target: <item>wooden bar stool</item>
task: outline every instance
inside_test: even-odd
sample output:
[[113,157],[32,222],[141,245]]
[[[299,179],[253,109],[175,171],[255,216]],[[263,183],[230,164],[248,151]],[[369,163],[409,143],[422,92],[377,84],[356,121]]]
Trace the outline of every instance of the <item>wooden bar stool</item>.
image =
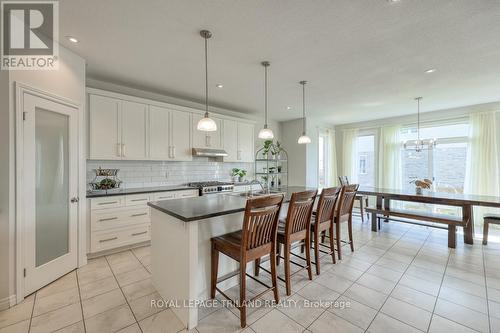
[[[310,249],[310,238],[311,234],[310,230],[312,213],[315,200],[317,194],[317,190],[311,191],[297,192],[292,194],[288,209],[287,216],[285,221],[280,221],[278,225],[277,244],[277,264],[279,264],[279,259],[283,257],[285,268],[285,279],[278,276],[279,279],[285,282],[287,295],[291,295],[291,279],[290,262],[302,268],[302,269],[293,273],[295,274],[304,269],[308,270],[309,279],[312,280],[311,260]],[[292,248],[292,243],[305,242],[306,256],[305,258],[291,252]],[[290,255],[294,255],[302,259],[306,259],[306,266],[290,260]],[[268,273],[266,269],[260,266],[260,258],[255,261],[255,275],[258,276],[260,267]],[[284,250],[284,257],[281,256],[281,244],[283,244]]]
[[[211,239],[211,298],[214,299],[217,291],[236,306],[240,312],[240,322],[242,328],[246,326],[246,276],[250,277],[268,288],[250,300],[250,302],[260,297],[268,291],[273,290],[275,301],[279,303],[279,297],[277,284],[276,263],[276,242],[279,214],[283,199],[283,195],[271,195],[247,200],[242,230],[216,237]],[[267,255],[270,255],[271,267],[272,287],[265,284],[254,277],[246,273],[247,263]],[[238,303],[231,299],[222,291],[217,287],[217,283],[227,280],[227,279],[239,274],[240,284],[240,299]],[[218,271],[219,251],[240,263],[240,271],[218,279]]]
[[[335,256],[334,238],[333,217],[338,198],[341,191],[341,187],[334,187],[332,188],[326,188],[322,190],[318,204],[317,210],[311,223],[312,240],[314,244],[315,263],[316,269],[316,274],[320,275],[320,252],[330,256],[331,254],[334,265],[336,263]],[[327,231],[329,232],[329,236],[330,246],[326,245],[319,241],[322,233]],[[320,246],[326,247],[328,251],[321,250]]]
[[489,214],[484,216],[483,236],[483,245],[487,245],[488,239],[489,226],[490,222],[492,224],[500,225],[500,215]]
[[[335,212],[333,221],[334,221],[336,232],[335,232],[337,237],[336,240],[337,245],[338,259],[342,261],[342,248],[341,243],[345,243],[350,244],[351,251],[354,251],[352,228],[352,214],[353,206],[359,186],[357,183],[352,185],[348,185],[343,187],[341,193],[339,197],[337,208]],[[347,222],[348,226],[348,233],[349,241],[347,242],[341,240],[341,223],[345,223],[343,222]]]
[[[365,196],[360,194],[356,194],[355,201],[359,201],[360,214],[362,222],[364,222],[364,218],[365,208],[369,208],[368,196]],[[338,178],[341,186],[345,186],[350,185],[349,181],[347,176],[339,176]],[[366,215],[368,219],[369,217],[369,213],[367,211]]]

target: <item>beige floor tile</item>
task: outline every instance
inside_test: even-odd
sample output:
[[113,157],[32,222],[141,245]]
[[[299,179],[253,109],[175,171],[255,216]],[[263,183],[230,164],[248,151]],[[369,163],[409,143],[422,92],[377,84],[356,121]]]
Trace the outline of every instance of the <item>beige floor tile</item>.
[[391,294],[391,297],[401,300],[414,305],[424,310],[432,312],[434,308],[436,300],[436,297],[399,284],[398,284]]
[[500,289],[497,289],[490,287],[487,288],[488,294],[488,299],[494,301],[498,303],[500,303]]
[[439,298],[464,306],[473,310],[481,312],[485,314],[489,313],[487,305],[486,298],[479,297],[453,288],[446,287],[442,287],[439,294]]
[[[157,301],[161,300],[161,296],[157,293],[152,293],[154,294],[147,295],[136,299],[130,302],[129,304],[137,320],[139,321],[163,310],[165,310],[165,307],[155,306],[152,303],[152,301]],[[160,302],[156,304],[161,304]]]
[[325,310],[324,308],[320,307],[310,306],[310,302],[298,294],[293,294],[287,301],[282,303],[277,309],[298,323],[305,327],[306,327],[313,323]]
[[83,300],[105,293],[115,289],[120,288],[114,276],[110,276],[110,277],[90,283],[84,285],[80,285],[80,291],[81,299]]
[[240,326],[240,322],[239,318],[235,315],[227,308],[223,308],[207,316],[198,322],[197,329],[199,333],[226,333],[239,332],[243,329]]
[[134,256],[134,259],[129,261],[124,261],[118,262],[115,264],[110,264],[110,266],[112,270],[115,275],[119,275],[130,271],[137,270],[144,267],[143,266]]
[[149,246],[143,246],[145,247],[141,247],[133,249],[132,251],[135,255],[136,257],[140,259],[146,256],[151,255],[151,247]]
[[257,333],[278,332],[288,333],[297,332],[302,332],[305,328],[300,325],[296,322],[281,312],[275,309],[268,313],[263,317],[253,324],[252,324],[251,328]]
[[376,315],[377,311],[365,305],[347,297],[341,296],[337,301],[340,306],[334,307],[329,308],[328,310],[338,316],[363,329],[367,329],[370,324]]
[[[105,257],[98,257],[100,258],[90,259],[87,261],[87,265],[81,267],[77,269],[77,275],[98,269],[102,268],[109,267]],[[81,283],[81,281],[78,282]]]
[[345,265],[341,264],[336,264],[330,271],[330,273],[332,273],[338,276],[340,276],[349,280],[354,281],[358,279],[361,275],[363,275],[364,271]]
[[95,282],[102,279],[113,276],[113,274],[109,266],[100,266],[100,265],[92,269],[79,270],[77,271],[78,277],[78,282],[81,286],[82,285],[90,283]]
[[369,288],[388,295],[394,288],[396,284],[397,283],[386,279],[384,279],[379,277],[368,273],[365,273],[364,275],[359,278],[356,282]]
[[50,295],[71,289],[76,289],[78,286],[76,276],[76,270],[67,274],[38,291],[37,292],[37,298],[42,298],[46,296]]
[[184,325],[180,321],[170,309],[167,309],[163,311],[153,315],[139,322],[140,327],[143,333],[175,333],[183,329]]
[[138,266],[132,270],[124,273],[118,274],[116,276],[116,280],[118,281],[119,285],[123,287],[123,286],[149,278],[152,275],[142,266]]
[[318,277],[314,281],[314,282],[322,285],[341,294],[350,287],[353,283],[353,281],[343,277],[335,274],[331,272],[324,272]]
[[147,255],[139,259],[142,265],[147,266],[151,265],[151,255]]
[[388,316],[382,313],[379,313],[374,320],[366,332],[375,333],[419,333],[423,332],[415,328],[395,319]]
[[385,314],[391,317],[401,321],[422,331],[427,331],[432,316],[431,312],[426,311],[408,303],[398,300],[390,296],[380,311]]
[[446,333],[450,332],[457,333],[473,333],[477,331],[471,329],[447,319],[434,314],[431,321],[430,327],[428,333]]
[[488,317],[481,313],[467,308],[457,304],[446,301],[439,298],[436,304],[435,314],[481,332],[488,332],[489,328]]
[[364,330],[356,326],[344,319],[329,312],[330,311],[325,311],[313,324],[308,327],[308,330],[314,333],[328,333],[332,332],[353,333],[360,333],[364,331]]
[[368,306],[377,310],[382,306],[388,296],[384,294],[366,287],[362,285],[356,283],[348,289],[344,294],[346,296]]
[[422,292],[435,296],[437,296],[441,285],[440,284],[424,280],[410,275],[404,274],[399,283],[400,284]]
[[448,287],[460,290],[462,291],[476,296],[486,298],[486,287],[484,286],[478,285],[471,282],[454,277],[450,276],[445,276],[441,287]]
[[6,310],[0,311],[0,328],[2,328],[25,320],[30,318],[32,314],[34,301],[34,297],[29,297],[19,304]]
[[39,298],[38,293],[35,300],[35,304],[33,312],[33,316],[38,316],[47,312],[51,311],[76,303],[80,301],[79,291],[78,288],[74,288],[58,292],[51,294],[44,293],[46,297]]
[[116,332],[117,333],[142,333],[142,331],[140,329],[138,324],[136,323],[132,325],[122,329]]
[[87,319],[98,314],[119,306],[126,303],[126,301],[120,289],[116,289],[111,291],[88,299],[83,301],[82,304],[84,318]]
[[133,262],[137,261],[137,259],[130,250],[126,250],[115,254],[113,254],[106,256],[106,259],[111,266],[125,262]]
[[498,319],[500,319],[500,303],[489,301],[489,315]]
[[335,301],[340,295],[339,293],[313,281],[297,292],[301,296],[311,301],[324,301],[328,302]]
[[367,273],[371,274],[380,278],[391,281],[396,282],[400,279],[403,273],[392,269],[386,268],[386,267],[375,264],[367,270]]
[[128,301],[132,301],[133,300],[153,293],[157,291],[155,289],[151,282],[150,278],[134,283],[133,283],[122,288],[123,292],[125,295]]
[[85,329],[84,326],[83,321],[79,321],[81,322],[76,323],[61,329],[55,332],[56,333],[85,333]]
[[28,319],[6,327],[0,328],[0,333],[28,333],[30,324],[30,320]]
[[441,284],[441,282],[443,278],[443,274],[431,271],[427,269],[418,266],[412,265],[410,265],[405,273],[407,275],[408,275],[434,283],[439,284]]
[[52,332],[65,327],[69,326],[82,320],[81,304],[77,303],[43,314],[37,317],[33,317],[31,324],[30,333],[39,333]]
[[114,308],[85,320],[86,330],[87,333],[102,333],[115,332],[121,329],[129,326],[135,322],[135,319],[130,309],[126,303],[116,308]]

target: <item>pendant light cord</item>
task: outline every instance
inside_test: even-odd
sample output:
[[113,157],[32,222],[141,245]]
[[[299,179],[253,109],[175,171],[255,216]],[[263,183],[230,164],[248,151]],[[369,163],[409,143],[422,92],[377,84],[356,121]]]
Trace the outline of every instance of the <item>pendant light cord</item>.
[[268,127],[268,69],[269,63],[265,62],[264,64],[265,72],[265,121],[264,128],[267,129]]
[[306,133],[306,126],[305,109],[305,87],[306,81],[301,81],[300,84],[302,84],[303,100],[303,134],[304,136]]
[[422,98],[423,97],[418,97],[416,98],[417,102],[417,141],[420,145],[420,102]]
[[209,38],[205,37],[205,73],[206,78],[205,87],[206,89],[205,104],[206,113],[205,111],[205,117],[208,117],[208,39]]

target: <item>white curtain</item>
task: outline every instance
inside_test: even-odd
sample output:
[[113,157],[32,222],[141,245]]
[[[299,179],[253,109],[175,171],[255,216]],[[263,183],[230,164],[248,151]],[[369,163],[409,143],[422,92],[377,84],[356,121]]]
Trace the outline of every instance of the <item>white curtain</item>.
[[[493,112],[483,113],[471,114],[469,120],[469,142],[467,156],[467,162],[464,192],[469,194],[495,196],[499,196],[500,192],[499,183],[499,173],[496,126],[496,114]],[[483,222],[482,219],[483,214],[493,209],[475,207],[475,224],[481,226]],[[479,234],[482,230],[476,230]]]
[[328,132],[328,144],[330,152],[330,159],[329,163],[330,169],[329,173],[328,186],[335,186],[338,182],[337,164],[336,143],[334,138],[335,136],[335,132],[330,130]]
[[357,141],[358,137],[358,129],[347,129],[343,131],[343,140],[342,144],[343,148],[342,150],[343,152],[342,157],[343,169],[342,168],[343,176],[348,176],[349,182],[354,184],[358,182],[358,145]]
[[402,173],[401,150],[401,140],[400,136],[401,128],[400,124],[394,126],[382,127],[380,130],[378,160],[379,160],[378,173],[378,186],[382,188],[395,189],[402,189]]

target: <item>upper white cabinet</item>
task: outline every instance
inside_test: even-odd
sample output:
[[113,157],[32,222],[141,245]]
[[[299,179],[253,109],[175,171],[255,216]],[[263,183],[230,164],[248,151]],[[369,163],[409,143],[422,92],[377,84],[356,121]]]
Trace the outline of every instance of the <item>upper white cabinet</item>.
[[254,124],[223,116],[211,118],[217,123],[217,131],[211,132],[203,132],[196,129],[198,121],[204,117],[199,111],[135,97],[89,88],[88,94],[89,122],[89,159],[110,160],[129,160],[192,161],[192,148],[204,148],[225,149],[229,155],[223,161],[234,162],[252,162],[254,157]]
[[148,105],[126,101],[121,101],[121,115],[122,133],[121,137],[122,151],[122,159],[135,160],[142,160],[147,159],[146,142],[146,129],[147,111]]
[[197,125],[199,121],[204,117],[200,114],[193,114],[193,136],[192,134],[193,140],[193,148],[222,148],[222,139],[221,135],[222,121],[221,119],[214,117],[210,117],[215,121],[217,125],[217,131],[212,132],[208,132],[202,131],[197,130]]
[[146,144],[146,130],[147,106],[143,104],[125,101],[105,96],[95,95],[90,95],[89,116],[89,138],[90,140],[89,155],[91,159],[107,159],[114,160],[119,159],[142,160],[147,159]]
[[90,158],[95,159],[121,159],[121,126],[119,126],[119,116],[120,100],[96,95],[90,95],[89,102],[89,148]]

